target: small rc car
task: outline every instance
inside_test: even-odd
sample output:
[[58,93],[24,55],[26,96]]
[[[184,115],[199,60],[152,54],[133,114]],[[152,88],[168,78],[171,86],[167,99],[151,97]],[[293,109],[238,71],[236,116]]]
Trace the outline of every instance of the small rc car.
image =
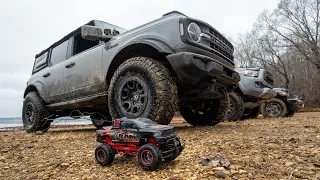
[[95,149],[95,159],[100,165],[105,166],[112,163],[116,154],[133,156],[137,156],[139,164],[145,169],[150,170],[154,170],[159,166],[162,160],[171,161],[178,157],[183,150],[183,146],[180,141],[179,137],[177,137],[173,127],[166,125],[157,125],[154,121],[145,118],[129,119],[125,117],[124,118],[113,120],[112,126],[107,126],[100,130],[96,130],[97,142],[103,143]]

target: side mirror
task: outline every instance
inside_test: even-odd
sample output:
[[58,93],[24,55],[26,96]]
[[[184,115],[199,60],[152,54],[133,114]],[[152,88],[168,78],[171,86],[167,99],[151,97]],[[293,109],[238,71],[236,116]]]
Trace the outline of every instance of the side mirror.
[[101,28],[100,28],[93,26],[87,25],[83,25],[81,28],[81,34],[82,38],[88,40],[95,41],[99,40],[106,41],[110,40],[111,38],[110,36],[106,36]]

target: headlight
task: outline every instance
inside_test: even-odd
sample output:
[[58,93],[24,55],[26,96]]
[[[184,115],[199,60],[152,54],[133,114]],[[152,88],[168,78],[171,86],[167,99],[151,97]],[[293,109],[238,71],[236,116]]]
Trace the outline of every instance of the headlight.
[[194,41],[197,42],[199,42],[201,38],[200,33],[201,35],[201,29],[196,23],[192,22],[193,23],[190,23],[187,30],[188,30],[189,37]]
[[254,71],[244,70],[246,71],[242,71],[238,73],[245,76],[254,77],[258,77],[259,76],[259,72],[258,71]]
[[282,91],[278,93],[280,94],[279,95],[283,96],[287,96],[287,93]]

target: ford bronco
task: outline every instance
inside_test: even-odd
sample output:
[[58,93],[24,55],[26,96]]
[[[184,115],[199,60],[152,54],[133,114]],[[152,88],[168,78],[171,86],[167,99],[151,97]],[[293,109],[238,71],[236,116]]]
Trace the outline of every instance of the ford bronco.
[[49,117],[74,116],[73,112],[85,112],[91,116],[94,125],[99,128],[111,123],[111,119],[126,117],[132,118],[143,117],[148,118],[160,124],[169,124],[175,112],[180,109],[182,116],[193,125],[214,125],[224,120],[228,107],[228,100],[227,91],[240,80],[239,74],[234,71],[233,52],[233,46],[225,37],[214,28],[205,22],[191,18],[177,11],[173,11],[158,19],[128,31],[122,28],[97,20],[93,20],[70,33],[35,56],[35,60],[31,78],[28,81],[24,96],[22,115],[24,127],[27,132],[41,131],[49,129],[51,121]]

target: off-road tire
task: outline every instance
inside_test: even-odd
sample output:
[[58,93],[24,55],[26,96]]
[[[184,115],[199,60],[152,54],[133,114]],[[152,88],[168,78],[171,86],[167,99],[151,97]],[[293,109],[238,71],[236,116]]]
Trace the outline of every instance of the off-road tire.
[[242,115],[241,120],[250,119],[254,119],[258,118],[259,115],[261,111],[260,112],[261,106],[258,106],[252,109],[246,109],[244,112],[243,117]]
[[92,123],[97,129],[101,129],[102,127],[109,126],[112,124],[112,119],[109,113],[109,112],[106,114],[104,114],[106,119],[104,119],[101,115],[97,114],[95,114],[91,116],[90,116]]
[[229,107],[229,98],[228,94],[225,90],[222,92],[223,96],[222,97],[218,99],[210,100],[209,103],[206,103],[206,109],[209,111],[204,112],[201,114],[194,112],[192,108],[191,107],[195,105],[193,104],[181,106],[180,107],[180,112],[183,118],[190,124],[194,126],[205,126],[210,125],[208,126],[213,126],[225,120]]
[[[159,148],[152,144],[146,144],[142,146],[141,146],[138,151],[138,161],[139,163],[144,169],[149,170],[153,170],[157,168],[160,164],[162,160],[162,156],[161,152]],[[150,161],[146,161],[146,160],[144,157],[145,153],[147,153],[151,155],[151,159]]]
[[96,162],[103,166],[105,166],[109,165],[113,162],[115,155],[113,148],[110,145],[106,144],[101,144],[96,148],[95,152],[95,156]]
[[[276,98],[272,98],[274,99],[269,100],[266,102],[262,104],[261,109],[261,114],[266,118],[277,118],[284,117],[286,115],[287,111],[287,107],[285,103],[280,99]],[[266,110],[266,108],[270,103],[274,103],[279,105],[281,108],[281,112],[278,114],[277,115],[273,115],[269,114]]]
[[[26,96],[23,102],[22,115],[23,124],[25,131],[29,133],[31,132],[35,132],[39,130],[41,130],[48,129],[50,125],[45,118],[49,116],[49,112],[46,108],[44,103],[41,98],[37,92],[29,92]],[[32,122],[28,121],[28,117],[26,113],[27,109],[31,109],[29,108],[32,107],[32,111],[31,113],[32,118]]]
[[230,108],[229,106],[230,110],[232,105],[233,107],[231,113],[229,110],[226,116],[226,120],[231,121],[235,121],[239,120],[242,116],[244,112],[244,104],[243,100],[239,94],[235,92],[231,92],[229,93],[230,104]]
[[[172,75],[168,69],[163,65],[157,61],[150,58],[140,57],[135,57],[125,61],[116,71],[113,76],[111,80],[108,92],[108,100],[109,112],[113,119],[124,117],[134,118],[139,117],[148,118],[156,122],[156,123],[166,125],[170,123],[173,117],[176,110],[178,99],[177,87]],[[120,88],[127,79],[132,77],[137,78],[143,82],[141,83],[145,83],[148,90],[147,97],[147,104],[143,110],[139,115],[131,116],[127,114],[123,110],[120,106],[120,101],[119,94],[121,90]]]

